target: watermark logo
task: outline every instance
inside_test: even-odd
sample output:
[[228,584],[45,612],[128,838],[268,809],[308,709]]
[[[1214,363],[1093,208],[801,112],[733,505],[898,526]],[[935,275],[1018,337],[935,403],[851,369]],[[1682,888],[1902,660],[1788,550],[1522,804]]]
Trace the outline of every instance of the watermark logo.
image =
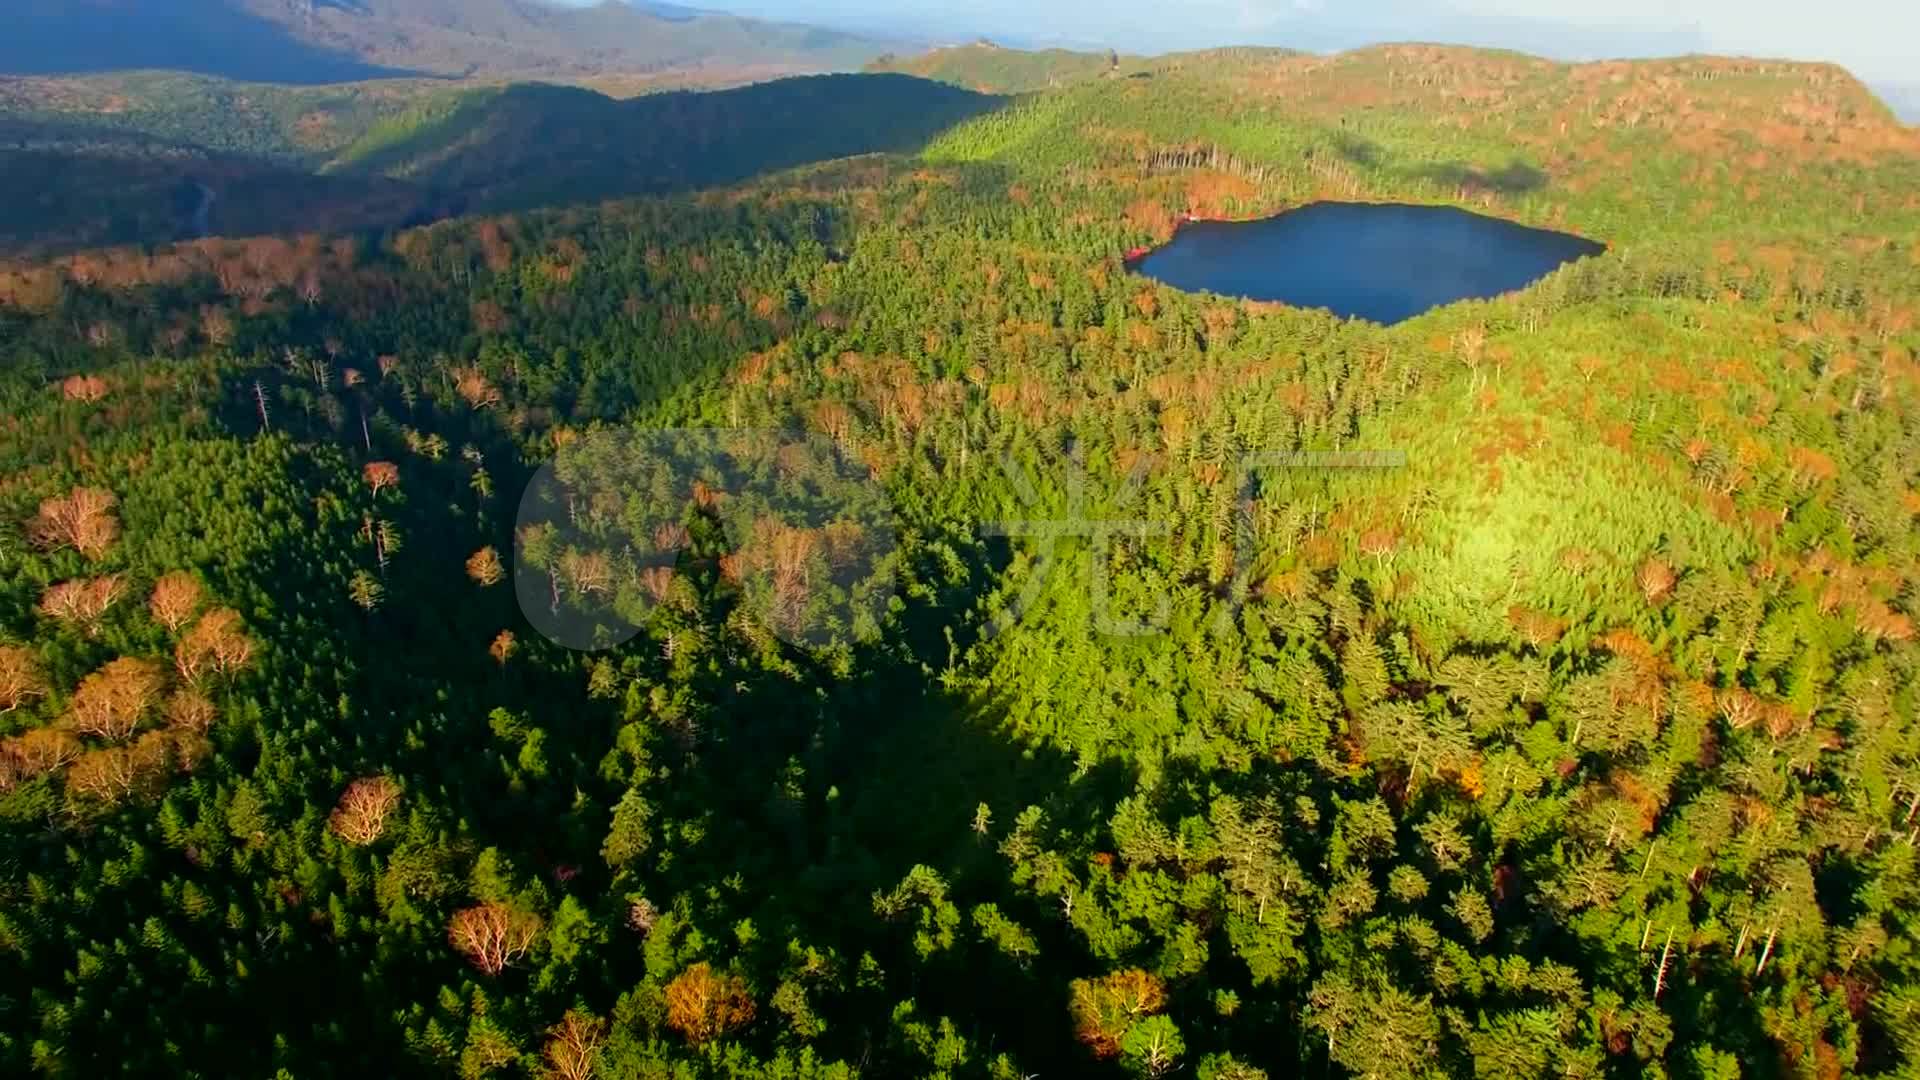
[[1258,452],[1241,455],[1235,472],[1234,561],[1227,591],[1235,603],[1219,612],[1223,621],[1235,616],[1251,585],[1255,559],[1260,547],[1254,510],[1262,494],[1262,477],[1276,471],[1307,472],[1331,472],[1391,470],[1402,468],[1407,464],[1407,454],[1401,450],[1352,450],[1348,451],[1308,451]]
[[[514,585],[521,610],[537,632],[570,649],[603,650],[626,644],[663,611],[693,613],[703,596],[726,593],[749,624],[787,644],[808,647],[872,640],[879,634],[897,587],[898,557],[892,505],[872,472],[825,437],[767,429],[660,429],[600,428],[574,438],[530,481],[519,503],[515,534]],[[1164,633],[1173,621],[1172,589],[1119,589],[1110,568],[1116,543],[1143,549],[1178,537],[1177,518],[1148,494],[1153,459],[1143,458],[1123,474],[1093,477],[1078,454],[1069,451],[1036,474],[1008,455],[997,468],[1021,515],[980,525],[982,536],[1007,538],[1027,556],[983,634],[1003,633],[1031,614],[1063,573],[1083,565],[1092,631],[1108,637],[1137,638]],[[1266,478],[1277,471],[1382,470],[1405,466],[1404,451],[1301,451],[1242,455],[1230,476],[1234,509],[1229,540],[1233,555],[1221,619],[1231,618],[1250,588],[1259,544],[1255,514]]]
[[[1033,611],[1065,564],[1059,548],[1064,539],[1084,540],[1090,548],[1085,578],[1094,632],[1115,637],[1145,637],[1165,631],[1171,622],[1172,598],[1163,590],[1154,598],[1152,611],[1143,617],[1120,616],[1107,557],[1115,540],[1169,539],[1175,534],[1174,521],[1164,512],[1146,513],[1144,493],[1150,465],[1143,458],[1094,509],[1088,472],[1079,458],[1069,453],[1059,464],[1061,500],[1049,499],[1027,470],[1009,456],[1001,460],[1001,470],[1023,510],[1036,516],[988,523],[980,528],[984,536],[1016,538],[1030,545],[1032,559],[1025,573],[985,631],[990,636],[1010,628]],[[1234,471],[1233,564],[1224,592],[1233,601],[1218,612],[1222,621],[1230,620],[1249,588],[1259,543],[1254,515],[1264,476],[1279,470],[1330,472],[1404,468],[1408,456],[1399,450],[1259,452],[1241,455]]]
[[[1086,539],[1091,549],[1089,568],[1090,609],[1096,632],[1119,637],[1144,637],[1164,630],[1171,618],[1171,598],[1163,594],[1157,598],[1154,612],[1144,620],[1117,616],[1105,552],[1116,537],[1141,539],[1169,537],[1173,525],[1163,518],[1092,516],[1088,494],[1089,475],[1079,459],[1070,455],[1060,464],[1064,504],[1055,513],[1031,474],[1010,456],[1003,456],[999,467],[1024,512],[1051,516],[993,522],[981,526],[981,535],[1022,539],[1032,545],[1032,564],[1017,589],[983,632],[991,637],[1015,625],[1033,609],[1060,568],[1060,541],[1071,538]],[[1108,503],[1121,515],[1140,502],[1146,471],[1144,464],[1128,472]]]
[[817,646],[875,636],[895,588],[896,545],[890,504],[869,471],[823,437],[764,429],[605,429],[595,429],[569,442],[531,481],[520,499],[515,532],[515,586],[520,608],[537,631],[556,643],[579,650],[611,649],[631,640],[660,608],[691,610],[702,590],[730,590],[752,623],[791,645]]

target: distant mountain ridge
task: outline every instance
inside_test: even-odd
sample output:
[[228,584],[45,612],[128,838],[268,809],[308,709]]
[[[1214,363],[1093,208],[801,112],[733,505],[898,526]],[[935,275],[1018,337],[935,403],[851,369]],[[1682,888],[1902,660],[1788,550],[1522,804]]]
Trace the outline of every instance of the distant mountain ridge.
[[1019,94],[1061,87],[1092,79],[1139,77],[1193,63],[1243,64],[1299,55],[1295,50],[1263,46],[1235,46],[1141,57],[1106,51],[1075,51],[1057,48],[1033,50],[1007,47],[985,39],[967,44],[943,47],[907,57],[883,56],[867,66],[867,72],[904,74],[992,94]]
[[337,156],[324,173],[406,181],[474,210],[489,212],[712,187],[803,164],[874,152],[914,152],[941,131],[1000,104],[1000,98],[897,74],[832,74],[781,79],[722,91],[659,93],[621,101],[578,87],[522,84],[471,91],[438,107],[379,127]]
[[136,69],[171,69],[253,81],[323,83],[402,75],[576,78],[615,73],[644,73],[718,65],[803,72],[855,69],[885,50],[882,42],[843,32],[729,15],[666,3],[632,5],[615,0],[588,7],[564,7],[535,0],[25,0],[0,39],[0,73],[21,75],[71,74]]
[[1119,72],[1137,70],[1143,60],[1111,54],[1057,49],[1029,50],[1005,47],[983,39],[973,43],[941,48],[909,57],[883,56],[867,66],[868,71],[906,74],[990,93],[1020,93],[1040,90]]

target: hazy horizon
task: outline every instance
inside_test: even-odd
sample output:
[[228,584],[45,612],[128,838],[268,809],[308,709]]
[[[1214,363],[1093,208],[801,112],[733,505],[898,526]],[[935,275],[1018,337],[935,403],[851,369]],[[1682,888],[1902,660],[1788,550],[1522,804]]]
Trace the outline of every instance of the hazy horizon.
[[1913,42],[1920,41],[1920,7],[1888,0],[1833,0],[1818,8],[1767,1],[1746,5],[1737,0],[1533,0],[1456,0],[1451,6],[1377,0],[1336,5],[1328,0],[1184,0],[1176,6],[1145,0],[1052,0],[1043,3],[983,0],[960,11],[934,0],[707,0],[694,6],[751,16],[954,40],[983,35],[1008,44],[1106,47],[1143,54],[1233,44],[1281,45],[1325,52],[1388,40],[1425,40],[1516,49],[1568,60],[1706,52],[1840,63],[1867,81],[1916,82]]

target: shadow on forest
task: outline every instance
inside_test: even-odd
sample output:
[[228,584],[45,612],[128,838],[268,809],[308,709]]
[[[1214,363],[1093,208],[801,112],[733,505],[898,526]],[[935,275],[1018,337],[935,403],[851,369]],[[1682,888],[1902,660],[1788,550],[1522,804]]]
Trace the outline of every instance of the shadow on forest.
[[[998,577],[998,556],[973,552],[963,581],[908,603],[888,640],[855,648],[845,670],[830,670],[820,654],[783,649],[781,665],[765,666],[720,643],[682,686],[694,702],[696,723],[675,731],[622,701],[669,682],[656,666],[660,642],[649,634],[609,653],[573,653],[541,643],[505,589],[476,590],[463,580],[463,558],[484,539],[447,516],[451,504],[474,505],[464,467],[451,455],[441,462],[409,459],[400,499],[385,500],[383,514],[408,538],[377,610],[363,612],[338,599],[340,583],[290,559],[267,570],[326,600],[324,640],[351,660],[352,679],[339,690],[354,710],[331,729],[331,751],[309,736],[305,748],[338,770],[391,770],[443,808],[470,856],[481,845],[498,847],[516,868],[592,905],[610,928],[625,918],[627,897],[609,892],[613,877],[601,853],[611,810],[627,786],[600,771],[624,722],[648,727],[655,777],[645,783],[656,834],[644,888],[662,911],[684,898],[699,912],[717,904],[755,928],[756,969],[779,970],[790,939],[833,950],[849,968],[872,953],[883,981],[860,991],[816,1046],[828,1058],[872,1060],[892,1037],[886,1020],[897,1003],[912,998],[923,1017],[968,1016],[1029,1068],[1060,1076],[1084,1071],[1086,1058],[1061,1020],[1060,987],[1076,976],[1084,945],[1053,904],[1013,896],[998,845],[1027,806],[1043,807],[1050,825],[1080,836],[1095,831],[1138,780],[1134,767],[1114,761],[1084,768],[1059,749],[1028,744],[937,679],[954,649],[966,647],[978,592]],[[872,903],[922,864],[940,873],[962,918],[956,936],[973,939],[972,907],[992,901],[1040,941],[1040,958],[1021,965],[967,947],[925,959],[914,954],[912,914],[889,924]],[[377,424],[368,451],[355,413],[282,405],[273,430],[306,441],[330,444],[350,461],[404,456]],[[424,401],[406,420],[455,444],[481,447],[503,491],[521,485],[510,442],[490,415],[438,410]],[[591,974],[608,1000],[645,977],[645,958],[629,931],[614,929]],[[228,382],[220,423],[243,436],[259,429],[252,398],[255,376],[268,392],[292,384],[268,368]],[[584,693],[589,666],[603,658],[647,680],[605,702]],[[542,731],[538,771],[488,721],[500,708]],[[353,992],[354,965],[346,957],[309,976],[343,1000]],[[484,643],[503,625],[518,632],[522,653],[508,666],[488,660]],[[273,652],[291,656],[311,614],[298,615],[277,634]],[[432,995],[439,969],[410,967],[408,994]],[[987,836],[972,828],[980,804],[992,812]]]
[[[848,964],[869,951],[896,980],[864,1015],[878,1020],[895,1002],[912,997],[924,1016],[967,1016],[999,1036],[1027,1067],[1062,1076],[1084,1069],[1086,1059],[1060,1023],[1059,987],[1072,977],[1084,946],[1052,905],[1009,895],[1009,863],[997,848],[1023,810],[1040,806],[1050,825],[1078,835],[1095,830],[1138,780],[1134,767],[1114,760],[1083,768],[1060,749],[1027,743],[980,708],[937,682],[952,640],[964,646],[973,591],[962,586],[901,613],[895,641],[857,651],[853,675],[835,681],[821,672],[797,682],[770,671],[718,691],[712,703],[731,728],[713,734],[694,767],[675,773],[672,816],[707,816],[712,828],[706,841],[677,860],[667,876],[671,896],[729,880],[761,883],[766,898],[753,919],[764,929],[804,928],[810,944],[831,945]],[[963,939],[976,934],[966,917],[977,903],[993,902],[1037,936],[1041,958],[1027,963],[962,961],[915,956],[913,915],[888,926],[871,899],[892,890],[918,865],[939,872],[964,920],[955,932]],[[889,1036],[885,1029],[849,1026],[830,1035],[829,1055],[864,1060]],[[992,816],[987,834],[975,832],[975,811],[984,804]],[[993,581],[991,567],[971,566],[973,582]]]
[[1416,176],[1436,182],[1458,186],[1477,192],[1483,191],[1509,195],[1521,194],[1542,190],[1549,180],[1544,172],[1516,158],[1503,168],[1489,170],[1458,163],[1451,163],[1425,167],[1416,172]]
[[39,255],[92,247],[169,243],[195,239],[200,233],[201,188],[215,193],[204,222],[218,236],[248,236],[296,231],[341,232],[422,224],[461,212],[463,205],[386,177],[316,175],[281,163],[201,148],[162,137],[69,122],[43,122],[0,116],[0,255]]
[[[1542,190],[1550,179],[1543,171],[1517,158],[1503,167],[1490,169],[1459,162],[1431,164],[1397,170],[1407,177],[1466,188],[1471,191],[1516,195]],[[1388,155],[1379,143],[1342,130],[1332,135],[1335,152],[1347,163],[1365,169],[1393,168]]]
[[1379,144],[1367,139],[1344,132],[1334,134],[1334,143],[1336,151],[1342,159],[1351,164],[1365,168],[1379,168],[1384,159],[1384,154]]

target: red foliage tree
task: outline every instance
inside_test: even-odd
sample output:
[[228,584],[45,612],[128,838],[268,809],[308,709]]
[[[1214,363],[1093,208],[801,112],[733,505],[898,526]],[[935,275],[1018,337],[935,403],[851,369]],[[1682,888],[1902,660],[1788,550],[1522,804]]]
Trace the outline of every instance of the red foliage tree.
[[650,566],[639,573],[639,583],[656,603],[663,603],[672,595],[675,582],[675,575],[673,569],[667,566]]
[[390,462],[376,461],[367,463],[363,468],[363,476],[374,494],[377,495],[386,488],[395,486],[399,483],[400,475],[398,466]]

